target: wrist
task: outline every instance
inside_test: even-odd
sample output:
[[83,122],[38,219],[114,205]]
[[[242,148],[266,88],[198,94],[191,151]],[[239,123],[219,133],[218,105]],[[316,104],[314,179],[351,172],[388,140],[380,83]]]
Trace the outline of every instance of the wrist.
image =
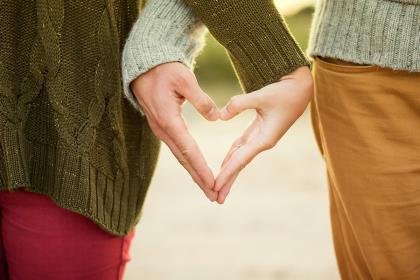
[[312,76],[311,72],[310,67],[305,65],[306,66],[301,66],[297,68],[289,73],[283,76],[278,80],[280,81],[285,80],[293,78],[304,79],[312,80]]
[[193,70],[195,58],[204,45],[204,39],[206,28],[198,19],[193,12],[182,0],[149,0],[144,9],[132,28],[126,41],[122,54],[121,68],[122,74],[122,83],[124,95],[136,109],[142,113],[131,89],[132,83],[136,78],[158,65],[169,62],[179,62]]

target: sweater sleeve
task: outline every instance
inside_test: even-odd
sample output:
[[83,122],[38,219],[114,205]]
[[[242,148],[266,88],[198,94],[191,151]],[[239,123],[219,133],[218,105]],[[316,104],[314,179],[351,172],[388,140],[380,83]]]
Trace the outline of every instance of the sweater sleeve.
[[198,52],[203,48],[204,43],[204,39],[207,29],[197,17],[191,8],[182,0],[149,0],[131,29],[123,49],[121,65],[123,91],[130,104],[141,113],[143,113],[137,100],[130,87],[131,82],[141,75],[159,64],[178,61],[182,63],[191,69],[193,69]]
[[189,4],[200,19],[207,27],[210,32],[227,50],[238,77],[244,90],[248,92],[256,90],[276,81],[282,76],[287,74],[302,66],[310,66],[310,62],[304,54],[291,34],[283,18],[279,13],[272,0],[184,0]]

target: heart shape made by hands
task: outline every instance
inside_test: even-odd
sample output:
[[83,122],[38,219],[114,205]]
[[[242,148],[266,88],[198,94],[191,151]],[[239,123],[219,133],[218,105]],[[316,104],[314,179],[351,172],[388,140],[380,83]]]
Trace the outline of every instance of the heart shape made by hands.
[[[193,73],[181,63],[173,62],[160,65],[150,70],[133,81],[131,87],[153,133],[169,147],[171,151],[200,187],[209,199],[223,204],[234,182],[242,169],[256,156],[263,151],[270,149],[275,145],[288,129],[304,111],[312,97],[313,89],[313,82],[310,70],[307,66],[299,68],[290,74],[283,76],[279,81],[266,86],[259,90],[250,93],[233,96],[224,108],[219,110],[213,101],[200,87]],[[247,110],[253,110],[257,113],[255,118],[241,136],[235,140],[222,163],[220,172],[215,178],[197,144],[189,132],[186,124],[182,116],[182,106],[186,101],[190,102],[196,110],[208,120],[214,121],[219,119],[227,121]]]
[[[242,127],[244,122],[249,121],[252,114],[245,118],[243,116],[235,121],[231,122],[234,117],[248,110],[253,110],[253,114],[254,118],[238,139],[234,140],[221,165],[219,174],[217,176],[214,183],[213,191],[217,192],[217,202],[223,204],[233,184],[243,168],[253,160],[258,154],[275,146],[279,140],[304,111],[311,98],[312,94],[312,90],[300,91],[298,95],[285,90],[291,90],[296,85],[290,80],[272,84],[252,93],[233,96],[226,105],[220,111],[219,119],[226,121],[230,121],[228,126]],[[221,147],[226,141],[223,132],[221,133],[215,133],[217,139],[209,139],[212,143],[217,142]],[[199,124],[202,127],[206,124]]]

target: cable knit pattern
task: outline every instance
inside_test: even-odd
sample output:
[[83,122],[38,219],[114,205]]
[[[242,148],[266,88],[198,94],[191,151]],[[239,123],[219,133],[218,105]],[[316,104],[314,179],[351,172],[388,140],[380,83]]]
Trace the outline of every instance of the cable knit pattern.
[[[200,48],[205,29],[192,12],[199,11],[201,21],[210,23],[210,30],[222,30],[230,18],[244,20],[248,29],[245,37],[237,36],[243,32],[243,26],[238,23],[230,26],[226,32],[214,32],[215,37],[226,44],[240,69],[247,69],[240,77],[244,84],[260,87],[280,74],[307,62],[285,28],[273,5],[265,4],[261,14],[258,6],[250,5],[256,0],[251,0],[241,9],[234,5],[236,0],[200,1],[188,8],[178,0],[150,0],[143,16],[139,18],[139,12],[144,3],[137,0],[93,0],[89,1],[39,0],[1,0],[0,8],[0,191],[10,191],[23,186],[29,191],[47,195],[60,206],[87,217],[111,234],[124,235],[131,231],[140,219],[142,209],[158,158],[160,143],[150,129],[146,120],[128,97],[124,97],[129,91],[128,82],[156,64],[176,60],[192,67],[195,55]],[[263,16],[269,14],[270,28],[266,28]],[[218,14],[223,15],[220,20],[214,17]],[[124,46],[130,51],[123,54]],[[272,50],[285,50],[278,54]],[[251,60],[252,66],[246,67]]]
[[363,64],[373,64],[394,69],[416,72],[420,72],[420,0],[319,0],[315,14],[315,19],[312,25],[310,44],[308,52],[310,56],[325,56]]
[[195,15],[192,9],[185,4],[183,0],[149,0],[130,33],[123,51],[122,62],[122,74],[123,86],[125,95],[133,106],[138,110],[143,113],[131,89],[130,84],[134,79],[156,66],[163,63],[178,61],[193,69],[195,58],[204,45],[205,27]]
[[129,232],[140,218],[140,213],[155,166],[160,144],[150,131],[146,121],[123,97],[120,78],[122,47],[138,15],[140,2],[136,0],[106,1],[18,1],[6,0],[0,2],[0,46],[2,50],[0,59],[0,189],[11,191],[23,185],[29,191],[45,194],[62,207],[84,215],[112,234],[123,235]]

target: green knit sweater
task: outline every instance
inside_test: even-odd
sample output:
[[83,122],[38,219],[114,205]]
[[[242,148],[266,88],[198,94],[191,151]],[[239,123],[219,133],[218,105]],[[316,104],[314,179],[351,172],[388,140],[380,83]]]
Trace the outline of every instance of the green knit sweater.
[[[27,190],[47,195],[62,207],[81,214],[89,218],[111,234],[126,235],[139,221],[144,200],[155,168],[160,143],[151,132],[144,117],[124,98],[121,80],[121,56],[125,41],[144,3],[132,0],[105,1],[21,0],[2,0],[0,7],[0,190],[13,190],[20,186],[25,186]],[[214,35],[228,50],[242,83],[247,91],[259,88],[302,65],[309,64],[288,31],[271,0],[215,0],[197,1],[187,0]]]

